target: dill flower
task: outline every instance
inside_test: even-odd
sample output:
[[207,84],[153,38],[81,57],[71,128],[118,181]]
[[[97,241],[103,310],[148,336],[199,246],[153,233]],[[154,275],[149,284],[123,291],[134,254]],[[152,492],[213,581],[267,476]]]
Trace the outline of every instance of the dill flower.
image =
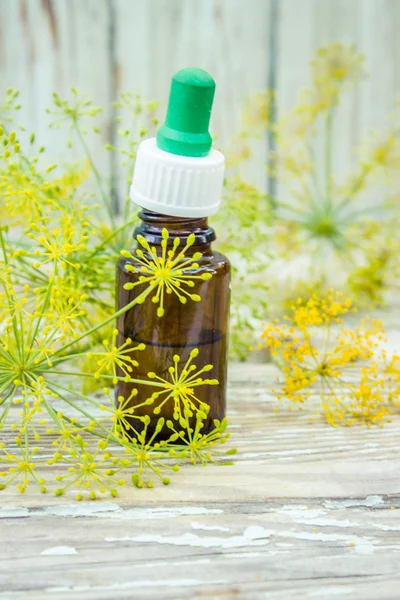
[[[45,149],[37,146],[34,133],[29,136],[29,152],[21,148],[16,131],[7,131],[12,119],[8,112],[17,107],[15,93],[7,92],[5,106],[0,105],[0,194],[3,199],[4,224],[0,229],[0,312],[3,324],[0,342],[0,430],[14,437],[12,445],[0,443],[1,489],[16,483],[22,493],[32,481],[44,492],[46,473],[57,468],[58,495],[75,491],[78,500],[86,496],[93,499],[106,492],[114,496],[123,483],[122,472],[138,487],[153,485],[153,475],[167,485],[171,472],[179,471],[179,465],[186,457],[178,441],[157,443],[155,437],[165,421],[159,419],[155,432],[148,436],[149,418],[135,415],[134,400],[136,387],[129,397],[114,400],[107,384],[123,380],[164,392],[167,384],[151,374],[147,379],[135,379],[135,369],[139,366],[133,351],[145,349],[143,344],[135,345],[128,339],[121,347],[116,347],[116,332],[109,326],[123,312],[147,299],[158,304],[158,317],[163,317],[165,294],[175,294],[182,303],[201,300],[192,290],[195,278],[210,279],[213,273],[195,274],[201,254],[188,252],[194,240],[191,235],[184,246],[178,238],[170,246],[168,230],[163,230],[161,257],[143,240],[135,256],[127,256],[139,264],[141,289],[123,309],[115,312],[113,305],[114,266],[121,247],[125,246],[126,231],[134,224],[135,216],[129,217],[130,203],[125,203],[123,224],[119,226],[104,180],[94,162],[85,140],[86,124],[100,112],[74,88],[68,101],[54,94],[53,126],[69,122],[72,138],[79,142],[86,155],[84,165],[74,165],[63,170],[55,164],[39,168],[39,160]],[[183,406],[194,414],[207,406],[198,402],[193,390],[198,385],[213,385],[215,380],[202,379],[201,374],[211,369],[211,364],[197,370],[189,359],[180,371],[178,363],[174,362],[172,393],[178,416]],[[149,128],[156,124],[155,105],[126,94],[118,107],[136,118],[140,113],[147,119]],[[121,126],[119,133],[126,143],[125,149],[120,148],[129,178],[134,164],[137,139],[146,135],[146,127],[129,136]],[[50,458],[41,457],[35,442],[49,435],[55,452]],[[90,183],[95,183],[101,203],[93,206]],[[86,392],[102,387],[96,395]],[[78,380],[87,385],[77,388]]]
[[[125,258],[130,259],[139,264],[142,274],[137,282],[131,282],[124,284],[124,290],[131,290],[146,283],[146,289],[141,295],[141,303],[153,291],[152,302],[159,304],[157,311],[158,317],[162,317],[164,313],[164,295],[174,293],[183,305],[190,299],[197,302],[201,300],[200,295],[191,293],[187,288],[194,288],[194,279],[206,280],[211,278],[212,274],[208,272],[197,275],[191,272],[199,267],[197,261],[203,255],[199,252],[194,253],[192,257],[185,256],[186,252],[193,244],[195,240],[194,233],[188,236],[185,246],[178,253],[177,250],[180,244],[180,238],[174,238],[171,250],[167,250],[169,234],[165,227],[162,231],[162,239],[161,243],[162,253],[159,257],[153,247],[152,249],[144,237],[139,235],[137,239],[140,245],[144,248],[145,252],[139,248],[135,250],[135,256],[128,251],[121,251],[121,255]],[[135,272],[136,268],[131,264],[127,263],[124,267],[127,272]]]
[[133,483],[136,487],[141,488],[145,485],[148,487],[153,487],[154,477],[158,479],[165,485],[170,484],[170,473],[180,471],[179,459],[184,458],[173,450],[169,453],[169,441],[165,441],[161,443],[155,442],[156,437],[164,427],[165,420],[163,417],[159,418],[151,436],[148,435],[148,428],[150,424],[150,417],[147,415],[140,418],[142,425],[142,431],[135,436],[129,438],[125,438],[123,442],[124,453],[120,460],[120,465],[125,468],[134,466],[135,470],[131,477]]
[[206,385],[217,385],[219,380],[200,377],[202,374],[209,372],[213,369],[213,365],[209,364],[199,369],[191,362],[199,356],[199,350],[196,348],[190,352],[189,357],[180,370],[179,365],[181,358],[178,354],[173,356],[173,365],[168,368],[170,379],[168,380],[151,371],[147,375],[149,379],[159,383],[160,390],[153,393],[152,395],[144,404],[152,404],[157,400],[157,404],[153,409],[154,414],[159,414],[163,406],[170,401],[173,403],[173,418],[185,428],[187,425],[187,417],[192,417],[194,413],[202,409],[204,403],[197,398],[195,392],[195,387]]
[[105,338],[102,342],[106,352],[89,352],[87,355],[88,358],[96,357],[97,361],[97,369],[93,376],[98,380],[103,373],[111,373],[113,376],[113,383],[118,383],[117,368],[129,379],[134,367],[138,367],[138,362],[131,357],[132,352],[136,350],[140,351],[145,349],[145,344],[141,343],[132,347],[132,340],[128,337],[123,345],[117,346],[116,341],[118,330],[114,328],[111,342]]
[[[336,42],[319,49],[311,65],[311,84],[300,96],[294,107],[282,115],[274,130],[275,148],[271,156],[270,172],[280,190],[279,197],[274,197],[275,217],[269,236],[272,242],[269,250],[280,258],[283,246],[286,252],[284,259],[290,258],[294,264],[291,272],[282,261],[279,265],[280,280],[284,277],[289,289],[285,296],[292,295],[297,285],[294,258],[302,258],[302,277],[316,282],[321,289],[333,285],[342,287],[359,302],[369,301],[372,297],[382,299],[392,271],[396,271],[397,253],[393,248],[387,249],[384,260],[374,259],[374,267],[368,268],[375,246],[381,248],[379,237],[390,238],[393,222],[398,223],[398,212],[394,200],[372,204],[367,196],[375,193],[374,186],[378,179],[389,183],[396,177],[399,155],[397,126],[385,132],[374,132],[361,146],[359,161],[350,174],[340,172],[335,159],[335,122],[340,117],[341,101],[346,90],[358,84],[363,76],[364,57],[353,47]],[[374,240],[371,236],[375,224],[374,232]],[[356,279],[360,283],[352,285]]]
[[359,181],[351,182],[355,185],[361,186],[367,177],[371,177],[373,181],[377,181],[382,180],[387,183],[391,183],[400,166],[400,142],[398,138],[398,131],[397,130],[377,131],[370,132],[366,139],[362,143],[359,148],[360,162],[358,175]]
[[139,435],[134,426],[133,422],[136,418],[140,421],[140,417],[136,417],[134,414],[134,408],[132,405],[132,400],[137,394],[137,389],[133,389],[130,395],[126,398],[122,396],[118,396],[116,400],[111,397],[109,388],[103,388],[103,392],[108,398],[109,402],[106,404],[100,404],[100,409],[105,412],[106,415],[105,420],[110,420],[112,424],[112,428],[111,430],[113,437],[125,439],[129,441],[135,437],[135,435]]
[[[79,269],[79,263],[72,263],[69,259],[70,255],[75,253],[85,248],[85,244],[88,238],[87,234],[74,241],[75,230],[72,221],[65,215],[63,218],[60,228],[54,228],[50,231],[46,225],[39,226],[35,224],[31,224],[31,232],[26,235],[37,242],[38,246],[35,251],[35,255],[43,258],[42,262],[38,262],[33,266],[38,267],[48,263],[59,262],[63,268],[66,264]],[[36,235],[33,231],[37,231]]]
[[20,438],[16,437],[14,441],[17,447],[17,451],[11,452],[5,447],[4,443],[0,443],[0,469],[4,469],[0,471],[0,490],[10,485],[15,483],[20,493],[24,493],[30,481],[35,481],[42,493],[46,492],[45,481],[41,475],[37,471],[38,464],[35,460],[39,450],[36,446],[32,447]]
[[317,86],[322,84],[326,81],[332,82],[337,85],[341,85],[345,82],[356,81],[363,77],[364,73],[363,69],[365,57],[357,52],[355,45],[351,44],[347,46],[339,42],[334,42],[326,46],[320,48],[311,63],[314,82]]
[[[29,253],[17,256],[3,226],[0,230],[0,277],[1,299],[4,322],[0,345],[0,430],[14,434],[18,452],[3,444],[0,449],[2,488],[16,483],[22,493],[30,482],[35,482],[44,492],[46,472],[50,467],[60,466],[57,478],[61,485],[55,492],[59,495],[75,489],[78,500],[86,496],[95,499],[99,494],[108,493],[114,496],[122,482],[122,472],[129,472],[129,479],[140,487],[143,480],[151,487],[150,474],[164,473],[159,479],[164,483],[170,482],[167,474],[178,470],[177,457],[170,458],[168,445],[158,446],[152,434],[150,441],[142,437],[148,426],[148,421],[137,415],[132,405],[137,389],[127,398],[121,398],[115,403],[108,388],[104,389],[100,399],[76,388],[79,378],[113,382],[124,380],[141,386],[146,385],[157,391],[167,391],[167,382],[158,380],[154,373],[146,379],[135,378],[135,370],[138,364],[132,353],[144,349],[144,344],[134,345],[129,339],[120,347],[116,347],[116,331],[108,325],[127,309],[142,301],[162,283],[165,273],[159,263],[151,277],[155,285],[149,286],[122,309],[114,313],[106,309],[101,320],[93,325],[88,318],[87,297],[78,286],[75,294],[71,290],[67,273],[76,271],[73,257],[86,250],[63,248],[61,253],[35,266],[35,244],[42,245],[41,234],[35,231]],[[176,404],[176,416],[183,402],[193,412],[200,408],[193,390],[199,385],[214,385],[214,380],[203,379],[201,375],[211,369],[211,364],[197,370],[191,362],[197,355],[197,350],[183,366],[181,373],[175,360],[171,379],[174,383],[170,390]],[[184,257],[185,247],[179,252],[169,251],[165,256],[165,269],[170,267],[175,287],[180,279],[186,281],[186,266],[195,264],[196,258]],[[47,460],[38,457],[39,451],[34,444],[44,436],[51,436],[55,454]],[[19,283],[23,272],[28,273],[30,284]],[[86,372],[82,366],[95,363],[94,372]],[[174,452],[178,453],[177,446],[174,442]],[[160,402],[166,398],[160,394]]]
[[56,481],[65,484],[54,492],[59,496],[64,494],[70,488],[78,488],[76,495],[76,500],[82,500],[86,493],[91,500],[95,500],[97,493],[103,494],[107,492],[114,497],[118,495],[117,488],[125,484],[125,480],[118,477],[119,471],[115,466],[107,449],[107,442],[99,441],[95,451],[89,450],[85,445],[82,437],[78,434],[74,439],[74,443],[69,446],[68,454],[60,459],[66,461],[68,466],[66,475],[56,475]]
[[[220,452],[217,448],[229,439],[230,434],[227,430],[227,420],[214,420],[214,427],[212,431],[206,434],[202,434],[203,424],[208,412],[207,407],[197,413],[194,427],[188,427],[186,431],[177,429],[173,421],[167,421],[167,426],[173,433],[169,441],[172,442],[179,440],[187,448],[181,451],[181,456],[188,457],[191,463],[205,465],[209,463],[220,465],[230,465],[233,463],[225,460],[221,461],[221,457],[235,454],[237,450],[233,449],[224,452]],[[186,420],[188,420],[190,415],[186,414]]]
[[260,323],[266,313],[268,294],[268,272],[270,265],[269,227],[272,219],[272,210],[268,195],[261,192],[253,185],[236,174],[229,175],[228,169],[221,211],[212,218],[218,231],[217,248],[230,257],[232,268],[230,334],[229,352],[231,357],[242,360],[246,358],[249,345],[253,342]]
[[[300,298],[292,308],[291,315],[282,322],[278,320],[267,324],[261,336],[262,340],[260,347],[267,347],[282,370],[283,380],[280,390],[277,392],[278,398],[287,398],[291,405],[297,405],[301,408],[310,398],[312,389],[317,389],[321,399],[322,410],[328,423],[332,425],[351,425],[355,423],[372,424],[382,424],[394,411],[392,379],[386,366],[385,354],[382,348],[384,332],[381,322],[367,319],[362,320],[356,329],[348,329],[343,326],[342,317],[353,309],[351,300],[346,298],[340,293],[331,291],[326,298],[313,297],[306,302]],[[349,381],[349,373],[353,375]]]

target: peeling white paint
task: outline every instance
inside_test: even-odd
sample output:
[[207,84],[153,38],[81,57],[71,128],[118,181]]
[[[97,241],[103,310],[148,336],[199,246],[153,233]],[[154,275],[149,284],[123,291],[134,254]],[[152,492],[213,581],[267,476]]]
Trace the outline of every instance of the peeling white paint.
[[265,552],[255,552],[249,551],[247,552],[240,552],[232,553],[234,552],[225,553],[222,555],[225,559],[236,558],[250,558],[262,556],[266,556]]
[[55,556],[74,555],[78,554],[77,550],[73,547],[69,546],[55,546],[42,551],[41,555],[47,556],[48,555]]
[[[255,460],[256,459],[248,460],[241,460],[236,457],[235,458],[235,462],[236,464],[240,463],[240,465],[261,465],[265,466],[265,459],[261,460],[263,459]],[[291,457],[290,459],[286,459],[289,460],[293,460]],[[281,460],[283,459],[278,459]]]
[[29,511],[27,508],[21,507],[7,507],[3,508],[0,508],[0,519],[5,518],[10,518],[25,517],[29,516]]
[[282,543],[276,542],[275,545],[276,547],[288,549],[286,548],[292,548],[293,546],[294,545],[290,543],[286,543],[280,542]]
[[[189,587],[204,586],[204,579],[169,579],[165,580],[149,579],[144,580],[134,581],[127,581],[109,584],[99,585],[73,586],[75,585],[58,587],[47,588],[45,592],[49,593],[69,592],[67,593],[78,592],[111,591],[121,590],[135,588],[141,588],[158,587],[162,589],[169,587]],[[207,584],[212,585],[225,585],[230,582],[227,580],[207,580]]]
[[295,522],[302,524],[308,524],[312,526],[319,527],[337,527],[341,528],[356,527],[360,527],[361,525],[355,522],[347,520],[337,520],[329,518],[330,517],[325,518],[321,518],[307,519],[306,517],[303,519],[296,519]]
[[309,509],[305,506],[295,505],[291,505],[287,506],[284,506],[279,512],[292,518],[295,523],[304,524],[318,527],[339,527],[343,528],[352,527],[359,527],[359,524],[348,520],[337,520],[326,516],[326,511],[319,509]]
[[121,520],[146,520],[155,519],[176,518],[182,516],[190,516],[211,515],[220,514],[224,512],[222,509],[211,509],[199,506],[175,506],[173,507],[150,507],[126,508],[111,514],[109,518]]
[[353,594],[354,588],[345,587],[341,586],[328,586],[308,593],[308,597],[313,597],[324,598],[330,596],[343,596]]
[[374,553],[375,549],[373,542],[377,541],[372,538],[364,538],[353,535],[347,535],[332,533],[315,532],[293,531],[278,531],[273,533],[273,535],[278,537],[293,538],[303,540],[313,541],[330,542],[345,543],[352,547],[355,552],[361,554],[370,554]]
[[249,526],[244,531],[242,535],[237,535],[229,537],[223,537],[201,536],[191,533],[186,533],[174,536],[170,535],[165,536],[158,534],[143,534],[136,536],[126,536],[118,538],[105,538],[105,542],[127,542],[150,543],[167,544],[179,546],[190,546],[200,548],[209,548],[213,547],[228,548],[233,548],[251,546],[261,546],[268,545],[271,532],[260,526]]
[[56,505],[44,508],[43,515],[70,517],[91,517],[104,516],[104,513],[111,513],[120,510],[120,505],[110,502],[95,502],[81,502],[74,504]]
[[229,528],[224,527],[216,525],[206,525],[202,523],[194,522],[191,525],[192,529],[198,530],[213,531],[221,531],[230,532]]
[[[188,566],[195,567],[202,564],[208,564],[212,562],[210,558],[190,558],[190,560],[177,560],[173,558],[167,561],[161,561],[157,560],[157,568],[165,566],[166,567]],[[141,562],[135,565],[138,569],[146,568],[150,568],[154,570],[155,564],[154,560],[146,563]]]
[[384,504],[384,501],[382,497],[377,495],[371,495],[363,499],[358,499],[336,500],[330,500],[323,503],[326,508],[343,508],[354,507],[358,506],[373,507],[378,506]]
[[380,530],[385,531],[400,531],[400,525],[396,527],[394,526],[390,526],[382,524],[373,524],[373,527]]
[[[296,449],[298,448],[290,450],[272,451],[253,452],[241,453],[240,457],[245,459],[271,456],[284,457],[288,460],[289,459],[285,457],[293,457],[299,455],[310,455],[318,453],[319,449]],[[280,460],[284,460],[282,457]]]
[[107,518],[122,520],[142,520],[172,518],[183,516],[213,515],[223,513],[223,509],[214,509],[198,506],[149,507],[143,507],[132,508],[126,507],[110,502],[80,502],[75,504],[68,504],[48,506],[41,511],[31,511],[27,508],[14,508],[0,509],[0,518],[19,517],[34,517],[38,515],[42,517],[51,516],[79,518],[80,517]]

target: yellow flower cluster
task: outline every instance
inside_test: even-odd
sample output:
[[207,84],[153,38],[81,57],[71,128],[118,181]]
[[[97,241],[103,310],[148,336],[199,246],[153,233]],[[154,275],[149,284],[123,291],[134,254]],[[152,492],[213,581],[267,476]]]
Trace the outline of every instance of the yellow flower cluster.
[[[109,493],[114,497],[123,481],[119,474],[128,470],[132,482],[139,487],[152,484],[151,476],[156,475],[166,485],[170,471],[177,471],[182,460],[191,456],[198,444],[210,455],[203,462],[213,461],[212,438],[199,439],[208,407],[198,401],[194,391],[198,385],[214,385],[217,380],[200,377],[213,366],[198,369],[189,363],[198,351],[193,350],[190,360],[180,365],[180,357],[175,357],[169,371],[171,381],[154,372],[142,379],[135,378],[136,352],[145,349],[145,344],[134,344],[129,338],[119,347],[111,324],[125,311],[147,299],[158,304],[158,317],[163,317],[166,295],[174,293],[181,303],[201,301],[193,292],[194,279],[210,279],[213,273],[196,274],[201,253],[189,251],[194,241],[193,234],[181,248],[179,238],[168,247],[169,234],[166,229],[162,232],[161,257],[143,238],[139,238],[141,248],[133,255],[125,253],[127,271],[134,260],[139,266],[138,292],[119,312],[114,309],[114,279],[115,265],[135,220],[129,201],[124,208],[124,222],[118,226],[116,213],[111,203],[107,184],[94,163],[85,139],[86,129],[81,122],[95,116],[100,111],[74,89],[70,101],[54,95],[53,126],[69,123],[72,137],[79,141],[87,156],[84,166],[70,167],[64,170],[54,164],[42,169],[44,147],[37,148],[34,133],[24,147],[20,146],[16,132],[9,129],[18,94],[12,90],[7,92],[4,104],[0,104],[0,194],[3,208],[0,232],[0,314],[3,326],[0,341],[0,429],[12,443],[0,442],[0,489],[14,483],[22,493],[33,480],[44,493],[46,470],[59,464],[57,496],[74,489],[79,500],[86,496],[94,500],[98,494]],[[140,97],[125,93],[117,106],[119,123],[123,112],[128,113],[129,127],[119,130],[126,147],[109,148],[121,152],[130,181],[138,142],[156,122],[154,102],[144,105]],[[135,414],[134,399],[140,385],[156,391],[145,405],[157,415],[166,401],[174,405],[180,440],[173,434],[161,444],[155,439],[164,427],[164,420]],[[123,380],[136,385],[128,398],[119,397],[116,402],[107,385]],[[42,456],[35,443],[46,435],[53,436],[54,455],[50,458]],[[181,417],[189,412],[196,415],[198,430],[194,439],[191,425]],[[93,206],[91,185],[96,185],[101,204]],[[85,393],[103,388],[102,398]],[[132,116],[137,127],[143,118],[146,123],[135,131],[131,126]],[[87,388],[79,388],[76,383],[83,380]],[[216,437],[222,425],[215,423]],[[230,435],[223,433],[221,443]]]
[[351,425],[356,423],[381,424],[399,408],[400,379],[395,367],[398,356],[391,357],[389,361],[382,347],[384,332],[381,322],[365,319],[354,330],[343,326],[342,316],[353,310],[351,300],[347,299],[339,292],[330,291],[326,298],[313,297],[305,302],[300,298],[292,308],[291,315],[281,322],[277,320],[266,325],[261,337],[260,348],[267,347],[282,370],[284,378],[277,398],[285,398],[301,407],[314,396],[319,395],[327,422],[332,425]]
[[196,239],[194,233],[188,236],[185,246],[177,253],[181,238],[175,237],[171,249],[167,250],[169,235],[167,229],[163,227],[161,245],[162,251],[161,256],[158,256],[155,248],[150,246],[146,239],[139,235],[137,240],[144,250],[137,248],[134,256],[128,251],[120,251],[123,257],[131,260],[133,264],[127,262],[124,267],[129,272],[135,272],[139,266],[142,274],[136,283],[130,282],[124,285],[124,290],[132,290],[138,286],[146,286],[145,291],[141,293],[139,303],[144,302],[145,298],[153,291],[152,302],[159,305],[157,312],[157,317],[162,317],[164,313],[164,302],[165,294],[175,294],[181,303],[186,304],[188,299],[197,302],[201,300],[200,295],[189,292],[187,288],[193,288],[195,279],[210,280],[213,274],[207,271],[197,276],[194,271],[200,267],[197,261],[203,256],[199,251],[190,256],[185,255]]

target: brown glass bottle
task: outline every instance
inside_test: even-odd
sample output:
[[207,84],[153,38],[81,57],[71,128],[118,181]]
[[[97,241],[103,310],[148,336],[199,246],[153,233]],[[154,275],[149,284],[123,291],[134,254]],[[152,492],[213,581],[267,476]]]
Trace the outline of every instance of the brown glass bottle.
[[[172,246],[174,239],[178,237],[181,241],[178,249],[184,247],[190,234],[195,234],[195,242],[184,254],[188,257],[199,252],[203,255],[197,262],[198,268],[191,270],[189,274],[200,275],[205,272],[211,273],[212,277],[206,280],[194,279],[195,286],[189,291],[200,296],[201,302],[188,301],[183,305],[175,294],[164,295],[164,314],[161,318],[157,316],[157,305],[148,298],[143,304],[136,305],[119,317],[117,325],[119,347],[129,338],[135,343],[144,343],[147,347],[139,353],[135,352],[133,356],[140,363],[131,376],[148,381],[148,372],[154,372],[163,379],[170,380],[168,369],[173,363],[173,355],[181,356],[180,369],[194,348],[198,348],[199,354],[193,362],[199,370],[207,364],[212,364],[214,368],[203,377],[218,379],[219,385],[203,385],[196,388],[196,397],[211,407],[203,426],[203,434],[213,429],[213,419],[222,419],[225,415],[227,363],[227,336],[230,290],[230,263],[224,255],[212,249],[211,243],[215,238],[215,231],[207,224],[207,218],[185,218],[163,215],[144,210],[139,215],[143,223],[134,231],[134,240],[140,233],[161,256],[162,229],[167,228],[169,235],[168,246]],[[125,306],[145,290],[146,284],[140,285],[129,291],[123,289],[126,283],[136,283],[143,274],[140,264],[131,258],[121,258],[117,266],[117,311]],[[139,393],[132,399],[132,406],[142,404],[158,388],[119,381],[116,395],[128,398],[135,387]],[[152,435],[158,419],[162,416],[166,419],[173,419],[173,401],[168,401],[162,408],[160,414],[152,416],[153,406],[142,406],[134,413],[140,415],[150,414],[151,420],[147,434]],[[170,431],[165,429],[158,438],[170,435]],[[125,267],[128,263],[134,267],[134,271],[127,271]],[[134,427],[140,429],[136,420]]]

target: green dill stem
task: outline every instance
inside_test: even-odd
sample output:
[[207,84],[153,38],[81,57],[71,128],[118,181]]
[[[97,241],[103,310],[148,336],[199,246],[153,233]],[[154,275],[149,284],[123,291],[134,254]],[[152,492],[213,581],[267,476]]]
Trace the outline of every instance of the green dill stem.
[[82,394],[75,390],[66,388],[60,384],[52,383],[51,385],[56,388],[64,391],[68,393],[72,394],[78,398],[82,399],[86,401],[100,409],[101,404],[100,404],[95,400],[83,394]]
[[93,160],[90,152],[83,135],[81,131],[77,120],[75,118],[74,123],[74,127],[80,141],[85,151],[86,155],[91,167],[93,172],[105,207],[110,218],[111,223],[114,228],[115,226],[115,218],[112,210],[111,205],[104,191],[102,183],[101,177],[95,164]]
[[49,390],[58,395],[62,400],[68,404],[73,408],[82,414],[86,417],[91,421],[95,420],[93,416],[89,413],[85,411],[82,407],[76,405],[73,401],[69,399],[61,393],[57,392],[57,387],[59,387],[55,384],[49,384],[47,381],[46,384]]
[[[25,165],[35,169],[34,172],[35,177],[39,180],[40,183],[45,183],[45,181],[38,171],[36,171],[35,166],[20,149],[18,153],[19,156],[25,164]],[[49,193],[47,189],[44,193],[47,197],[51,197],[52,199],[59,209],[64,209],[58,198],[54,193]],[[2,122],[1,126],[5,134],[8,135],[8,130]],[[40,209],[39,211],[40,216],[42,216]]]
[[333,125],[334,109],[332,106],[328,111],[325,122],[325,188],[326,198],[325,200],[328,207],[332,206],[332,179],[333,175],[332,170],[332,139]]
[[[23,358],[23,346],[20,342],[18,331],[18,326],[15,312],[12,319],[14,334],[17,344],[17,350],[21,361]],[[7,266],[9,263],[3,235],[3,230],[0,225],[0,242],[3,254],[4,262]],[[10,310],[12,313],[12,306],[11,299],[8,287],[3,280],[2,285],[5,292]]]
[[100,243],[95,249],[93,253],[86,258],[87,261],[94,257],[101,249],[107,245],[109,241],[115,237],[122,231],[126,228],[131,225],[136,221],[136,217],[125,223],[118,228]]
[[1,406],[8,402],[8,403],[0,417],[0,426],[4,423],[7,417],[9,411],[12,405],[13,400],[16,393],[17,388],[15,385],[8,393],[1,404]]
[[[281,201],[280,200],[276,203],[278,208],[282,208],[288,211],[289,212],[296,213],[304,216],[305,212],[305,211],[300,208]],[[300,219],[296,218],[296,223],[306,224],[308,222],[307,218],[303,219]]]
[[138,296],[124,307],[107,318],[99,324],[93,327],[82,334],[77,338],[68,343],[64,346],[55,352],[55,355],[65,351],[68,348],[79,342],[81,340],[102,328],[110,322],[114,320],[131,308],[145,299],[153,289],[150,285],[146,290],[145,290]]
[[15,374],[10,375],[10,371],[8,370],[6,371],[2,371],[3,374],[1,375],[0,380],[1,381],[0,386],[1,386],[0,390],[0,394],[7,389],[8,386],[12,383],[15,378]]
[[[80,353],[73,353],[57,358],[54,359],[50,358],[51,362],[60,362],[68,359],[68,360],[79,357],[87,357],[87,353],[86,352],[82,352]],[[43,366],[47,365],[46,361],[41,361],[44,363]],[[41,364],[42,363],[38,364],[38,368],[40,368]]]
[[[72,401],[56,390],[60,389],[68,393],[72,392],[75,396],[83,398],[89,401],[89,398],[79,395],[75,392],[57,384],[52,384],[47,386],[50,390],[59,395],[60,398],[67,403],[73,408],[88,418],[91,422],[95,421],[97,426],[104,430],[106,435],[102,435],[99,431],[90,431],[90,434],[101,438],[102,439],[109,440],[120,445],[118,439],[111,435],[109,430],[101,424],[98,420]],[[87,429],[85,427],[74,423],[75,427],[82,429]],[[72,420],[64,415],[63,414],[63,418],[70,422]]]
[[314,197],[310,189],[310,195],[311,203],[314,208],[318,208],[320,203],[321,191],[320,193],[318,178],[316,170],[315,153],[314,149],[309,139],[306,142],[306,148],[307,152],[310,157],[311,161],[311,171],[309,179],[311,185],[314,189],[316,199],[316,205],[314,202]]
[[48,305],[50,298],[51,291],[57,272],[57,263],[55,260],[54,264],[52,277],[49,279],[49,283],[45,298],[44,298],[40,313],[37,319],[35,328],[31,337],[27,342],[29,343],[29,347],[32,347],[39,329],[42,318],[45,311]]
[[[17,256],[17,260],[23,264],[25,269],[29,271],[33,271],[33,273],[27,277],[31,282],[33,277],[34,280],[40,280],[44,283],[48,281],[48,277],[42,273],[39,269],[35,268],[31,263],[24,260],[22,256]],[[19,277],[20,276],[24,274],[19,273]]]
[[[79,372],[62,371],[54,370],[50,368],[45,370],[46,373],[55,374],[70,375],[84,377],[93,377],[93,373]],[[165,388],[165,385],[160,382],[147,381],[145,380],[130,378],[128,383],[133,383],[142,384],[150,386],[160,387]],[[115,379],[116,377],[112,375],[107,375],[101,374],[101,378],[111,379]],[[125,381],[125,377],[117,377],[118,381]]]
[[[9,352],[4,351],[4,349],[0,347],[0,355],[6,363],[7,362],[9,365],[14,366],[15,364],[15,360]],[[9,368],[5,371],[1,370],[4,372],[9,372]]]

